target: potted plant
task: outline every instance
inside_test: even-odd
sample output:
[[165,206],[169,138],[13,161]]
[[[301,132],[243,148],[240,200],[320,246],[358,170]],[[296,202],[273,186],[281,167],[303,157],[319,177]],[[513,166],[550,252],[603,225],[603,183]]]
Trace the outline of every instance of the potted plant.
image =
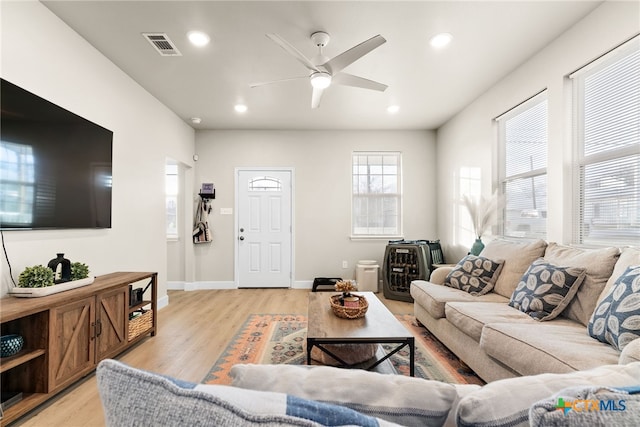
[[54,273],[52,269],[41,265],[37,265],[25,268],[25,270],[21,272],[18,278],[18,287],[31,288],[41,288],[55,285],[54,284]]
[[71,280],[78,280],[86,278],[89,276],[89,268],[86,264],[79,262],[72,262],[71,265]]

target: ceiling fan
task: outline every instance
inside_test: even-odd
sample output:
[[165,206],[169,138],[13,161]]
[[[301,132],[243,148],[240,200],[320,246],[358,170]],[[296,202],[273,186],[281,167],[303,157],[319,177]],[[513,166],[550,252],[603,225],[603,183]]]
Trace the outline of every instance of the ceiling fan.
[[388,87],[386,85],[340,71],[387,41],[381,35],[377,35],[330,59],[323,55],[322,49],[329,43],[330,35],[322,31],[318,31],[311,34],[310,38],[318,48],[318,54],[310,59],[303,54],[291,44],[275,33],[265,35],[306,67],[311,73],[307,76],[295,77],[266,82],[252,83],[251,88],[268,84],[301,79],[309,79],[313,90],[312,95],[311,108],[318,108],[324,90],[334,83],[342,85],[374,90],[383,91]]

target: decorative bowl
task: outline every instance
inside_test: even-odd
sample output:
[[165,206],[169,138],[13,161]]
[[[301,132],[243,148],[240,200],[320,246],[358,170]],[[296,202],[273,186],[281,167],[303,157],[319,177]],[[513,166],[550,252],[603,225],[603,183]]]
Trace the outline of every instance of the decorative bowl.
[[7,357],[12,356],[18,353],[22,348],[24,343],[23,336],[16,334],[11,334],[9,335],[5,335],[0,337],[0,357]]

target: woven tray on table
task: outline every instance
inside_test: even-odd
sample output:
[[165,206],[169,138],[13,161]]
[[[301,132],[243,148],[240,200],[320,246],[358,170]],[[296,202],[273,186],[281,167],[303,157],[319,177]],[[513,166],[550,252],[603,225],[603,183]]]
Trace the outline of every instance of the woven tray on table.
[[346,307],[340,304],[339,299],[341,295],[334,295],[330,297],[330,304],[333,311],[335,315],[341,318],[350,319],[354,319],[364,317],[368,308],[368,303],[366,299],[362,296],[358,295],[353,295],[358,297],[359,307]]

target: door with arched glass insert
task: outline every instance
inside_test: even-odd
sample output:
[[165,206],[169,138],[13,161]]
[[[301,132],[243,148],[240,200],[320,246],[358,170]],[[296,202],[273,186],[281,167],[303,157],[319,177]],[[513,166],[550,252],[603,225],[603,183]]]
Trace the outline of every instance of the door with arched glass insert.
[[292,171],[279,169],[275,170],[237,170],[236,188],[237,200],[236,280],[238,287],[291,287],[292,276]]

